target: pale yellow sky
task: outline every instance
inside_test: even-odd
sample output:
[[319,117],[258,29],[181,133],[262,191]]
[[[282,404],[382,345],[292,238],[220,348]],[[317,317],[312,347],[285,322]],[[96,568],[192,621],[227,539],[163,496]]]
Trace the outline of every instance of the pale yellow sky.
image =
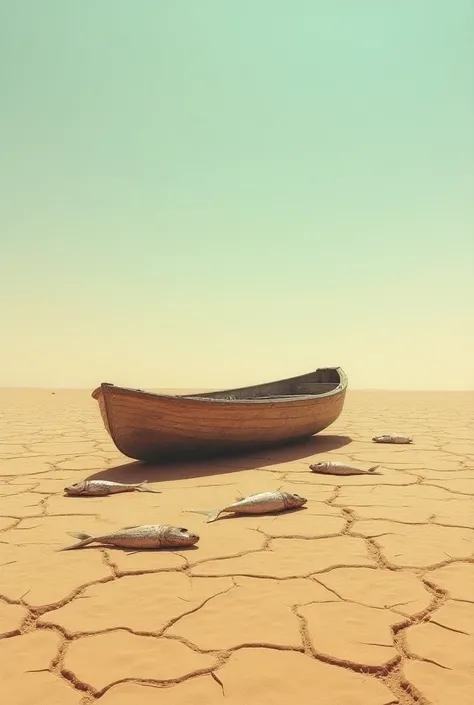
[[0,386],[94,387],[102,381],[136,387],[227,387],[296,375],[323,366],[343,366],[352,388],[474,389],[474,55],[472,51],[474,4],[469,0],[344,3],[344,9],[324,0],[224,4],[217,0],[200,3],[61,3],[44,1],[5,4],[0,25],[1,94],[5,97],[0,115],[2,205],[0,212]]

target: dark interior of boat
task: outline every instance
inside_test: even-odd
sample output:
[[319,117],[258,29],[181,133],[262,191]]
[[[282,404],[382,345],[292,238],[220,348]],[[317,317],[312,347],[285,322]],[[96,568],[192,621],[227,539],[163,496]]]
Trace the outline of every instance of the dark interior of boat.
[[282,397],[292,397],[312,395],[316,396],[330,392],[337,388],[341,381],[337,368],[323,368],[308,374],[269,383],[233,389],[187,395],[186,396],[192,398],[207,398],[212,399],[235,400],[256,399]]

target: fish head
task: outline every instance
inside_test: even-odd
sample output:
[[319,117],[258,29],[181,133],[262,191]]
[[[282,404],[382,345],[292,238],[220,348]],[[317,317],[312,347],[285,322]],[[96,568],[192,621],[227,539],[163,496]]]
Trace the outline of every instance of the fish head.
[[307,503],[307,499],[297,494],[293,493],[284,493],[287,504],[289,508],[297,508],[302,506]]
[[200,539],[199,535],[190,531],[186,528],[182,527],[169,526],[166,532],[166,538],[171,544],[176,545],[180,545],[184,546],[195,545]]
[[311,468],[322,469],[326,468],[328,466],[328,462],[326,461],[320,461],[315,463],[314,463],[310,466]]
[[85,492],[87,487],[86,481],[79,481],[81,482],[74,483],[64,488],[64,492],[69,495],[79,495]]

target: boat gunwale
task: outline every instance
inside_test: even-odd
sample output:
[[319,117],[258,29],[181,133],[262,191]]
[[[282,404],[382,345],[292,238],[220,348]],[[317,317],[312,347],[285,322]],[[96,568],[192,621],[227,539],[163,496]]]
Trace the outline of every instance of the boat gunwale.
[[[348,379],[341,367],[333,367],[329,368],[317,368],[314,372],[326,370],[337,371],[340,381],[336,388],[327,392],[315,394],[272,396],[261,398],[230,399],[214,397],[201,397],[197,395],[177,395],[156,393],[134,388],[122,387],[106,382],[100,384],[90,395],[96,401],[101,393],[104,397],[108,394],[117,394],[125,396],[138,396],[142,398],[167,400],[178,402],[194,403],[200,406],[204,403],[214,404],[219,403],[229,405],[280,404],[284,403],[297,404],[313,400],[325,399],[346,391]],[[215,390],[211,393],[230,393],[237,392],[278,383],[295,382],[307,376],[310,372],[301,375],[243,387],[229,389]]]

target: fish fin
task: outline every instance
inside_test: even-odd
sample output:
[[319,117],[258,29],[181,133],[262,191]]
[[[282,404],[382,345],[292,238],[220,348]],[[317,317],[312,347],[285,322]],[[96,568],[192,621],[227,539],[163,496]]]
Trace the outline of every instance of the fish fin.
[[370,468],[369,468],[367,472],[372,473],[376,471],[380,466],[380,464],[374,466]]
[[83,532],[65,532],[69,535],[75,538],[79,539],[79,542],[77,543],[59,550],[70,550],[83,547],[89,544],[95,540],[95,538]]
[[207,522],[205,523],[210,523],[214,521],[221,515],[222,511],[223,510],[217,510],[210,512],[208,515]]
[[159,491],[147,486],[148,480],[146,480],[135,486],[138,491],[154,493],[161,493],[161,491]]
[[207,515],[209,514],[209,510],[205,510],[189,509],[185,509],[180,511],[188,513],[194,513],[198,514]]

